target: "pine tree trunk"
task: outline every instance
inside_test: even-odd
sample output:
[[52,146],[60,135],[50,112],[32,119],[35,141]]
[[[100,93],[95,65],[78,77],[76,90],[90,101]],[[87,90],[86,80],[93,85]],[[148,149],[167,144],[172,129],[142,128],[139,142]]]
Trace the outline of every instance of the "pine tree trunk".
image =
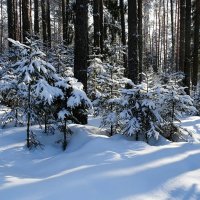
[[101,54],[103,54],[104,50],[104,22],[103,7],[103,0],[100,0],[100,5],[99,9],[100,15],[100,44]]
[[179,0],[180,2],[180,29],[179,46],[179,70],[183,72],[184,71],[184,67],[185,53],[185,0]]
[[39,4],[38,0],[34,0],[34,34],[37,35],[39,34]]
[[[14,14],[13,5],[13,1],[11,0],[7,0],[7,5],[8,21],[8,37],[13,39],[15,38],[14,35]],[[9,46],[10,46],[12,45],[9,41]]]
[[142,23],[143,19],[142,21],[143,16],[142,18],[143,14],[142,15],[143,4],[142,6],[143,2],[144,1],[140,0],[138,2],[138,42],[139,58],[139,81],[141,84],[142,80],[143,64],[143,36]]
[[19,0],[19,40],[21,43],[23,39],[22,36],[22,0]]
[[190,87],[191,69],[191,0],[186,0],[186,9],[185,26],[185,53],[184,70],[185,77],[184,80],[184,85],[187,87],[186,90],[185,90],[188,95],[190,94]]
[[199,61],[199,57],[198,52],[199,54],[199,50],[200,44],[199,46],[200,40],[199,32],[200,28],[200,1],[198,0],[195,1],[195,5],[194,22],[194,43],[193,60],[193,71],[192,82],[193,86],[197,87],[198,77]]
[[42,28],[43,38],[43,42],[44,46],[47,46],[47,40],[48,42],[47,35],[47,29],[46,14],[46,0],[42,0],[41,2],[42,16]]
[[171,57],[171,67],[174,71],[174,54],[175,50],[174,52],[175,47],[174,32],[174,19],[173,15],[174,17],[173,10],[173,0],[170,0],[171,10],[171,38],[172,42]]
[[67,43],[67,29],[66,14],[66,0],[62,0],[62,17],[63,31],[63,44],[66,45]]
[[4,51],[3,50],[3,32],[4,34],[3,29],[4,24],[3,15],[3,0],[1,0],[0,10],[1,12],[1,19],[0,23],[1,21],[0,30],[0,52]]
[[23,31],[23,41],[25,44],[26,40],[25,38],[30,36],[31,28],[30,10],[30,1],[28,0],[22,0],[22,15]]
[[[121,23],[121,30],[122,34],[121,39],[122,44],[124,47],[125,49],[126,47],[126,39],[125,24],[125,17],[124,4],[124,0],[120,0],[120,7]],[[125,54],[123,54],[124,67],[125,71],[125,76],[127,76],[127,55]]]
[[[88,55],[88,1],[84,0],[77,0],[76,3],[76,12],[75,31],[75,42],[74,57],[75,55],[74,62],[74,76],[83,84],[85,92],[87,93],[87,69],[88,63],[87,65]],[[80,115],[76,116],[76,117],[82,124],[86,124],[87,122],[87,116],[83,114],[82,116]]]
[[93,3],[93,13],[94,29],[94,48],[97,54],[101,53],[99,52],[100,42],[100,0],[94,0]]
[[47,2],[46,7],[47,5],[46,12],[47,10],[46,15],[47,27],[47,31],[48,43],[48,47],[51,48],[51,17],[50,8],[50,4],[49,0],[47,0]]
[[30,123],[31,115],[31,85],[29,82],[28,89],[28,105],[27,120],[27,148],[30,148],[30,131],[31,121]]
[[139,77],[138,60],[137,56],[138,46],[137,41],[138,43],[137,36],[137,7],[136,0],[128,0],[128,78],[130,79],[136,84],[138,83]]

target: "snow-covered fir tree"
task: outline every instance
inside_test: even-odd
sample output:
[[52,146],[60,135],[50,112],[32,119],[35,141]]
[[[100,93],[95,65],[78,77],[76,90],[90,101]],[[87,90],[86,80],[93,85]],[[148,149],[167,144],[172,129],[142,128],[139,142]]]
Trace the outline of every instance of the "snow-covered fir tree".
[[[91,103],[83,90],[82,84],[72,77],[72,70],[67,70],[64,78],[56,73],[56,69],[48,62],[46,60],[46,55],[41,51],[39,49],[34,41],[28,40],[29,46],[22,44],[11,39],[8,40],[20,48],[23,53],[18,61],[11,65],[10,70],[7,71],[7,74],[4,74],[4,78],[1,83],[4,87],[1,92],[14,94],[20,103],[20,108],[24,109],[22,114],[25,119],[27,127],[27,147],[30,147],[35,144],[33,140],[36,136],[32,133],[31,126],[36,119],[38,123],[45,123],[45,131],[49,119],[62,119],[65,124],[64,129],[67,130],[66,123],[71,121],[79,123],[77,119],[73,116],[78,115],[86,115],[87,109],[92,107]],[[66,131],[64,131],[63,148],[64,150],[66,147]],[[8,97],[5,101],[9,101]]]
[[110,117],[107,116],[109,112],[113,113],[113,111],[117,109],[114,104],[109,101],[109,100],[114,98],[118,98],[120,95],[119,89],[124,88],[126,83],[127,83],[127,79],[123,77],[124,73],[124,69],[122,65],[115,63],[111,64],[108,62],[103,62],[98,58],[94,58],[91,62],[91,63],[88,69],[88,90],[93,103],[95,115],[97,116],[98,115],[103,116],[102,122],[102,126],[108,126],[111,128],[110,133],[112,135],[114,130],[113,129],[113,124],[114,124]]

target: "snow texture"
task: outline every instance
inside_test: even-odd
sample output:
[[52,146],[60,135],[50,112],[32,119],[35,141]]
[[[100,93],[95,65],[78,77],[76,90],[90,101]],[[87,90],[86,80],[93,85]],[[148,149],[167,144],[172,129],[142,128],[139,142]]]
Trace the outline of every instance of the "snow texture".
[[[66,151],[62,151],[55,142],[60,136],[57,134],[50,136],[42,135],[42,131],[36,127],[33,128],[38,137],[45,146],[44,150],[39,149],[28,151],[25,147],[25,127],[15,128],[0,129],[0,199],[3,200],[20,200],[24,199],[35,200],[43,200],[66,199],[81,200],[85,199],[90,200],[142,200],[146,199],[151,200],[196,200],[200,199],[200,143],[172,143],[166,142],[164,146],[162,141],[157,141],[156,146],[150,146],[143,142],[135,142],[123,135],[116,135],[110,138],[103,135],[97,135],[101,130],[92,126],[70,125],[73,134]],[[200,117],[192,117],[183,120],[182,125],[192,130],[197,133],[200,133]],[[96,124],[99,122],[92,119],[91,124]]]

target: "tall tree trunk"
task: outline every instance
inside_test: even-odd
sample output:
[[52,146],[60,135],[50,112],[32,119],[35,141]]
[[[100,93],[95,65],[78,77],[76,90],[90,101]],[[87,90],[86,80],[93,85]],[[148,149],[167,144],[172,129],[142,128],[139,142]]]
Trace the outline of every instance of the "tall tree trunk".
[[38,0],[34,0],[34,33],[35,35],[39,35],[39,4]]
[[47,11],[46,14],[47,28],[48,45],[48,47],[51,48],[51,17],[50,8],[50,4],[49,0],[47,0],[47,2],[46,7],[47,5],[46,10]]
[[103,0],[100,0],[100,5],[99,9],[100,15],[100,44],[101,54],[103,54],[104,50],[104,22],[103,7]]
[[[121,39],[122,44],[124,47],[125,49],[126,47],[126,38],[125,23],[125,17],[124,4],[124,0],[120,0],[120,7],[121,23],[121,30],[122,34]],[[127,55],[125,54],[123,54],[123,59],[125,72],[125,76],[127,76]]]
[[183,72],[184,71],[184,67],[185,53],[185,0],[179,0],[180,2],[180,28],[179,45],[179,70]]
[[42,16],[42,28],[43,38],[43,42],[44,46],[47,46],[47,40],[48,42],[47,33],[47,27],[46,14],[47,10],[46,12],[46,0],[42,0],[41,2]]
[[143,36],[142,22],[143,14],[142,15],[143,4],[142,6],[143,2],[144,1],[140,0],[138,2],[138,42],[139,58],[139,82],[143,81],[142,80],[143,64]]
[[100,41],[100,0],[94,0],[93,3],[93,13],[94,29],[94,47],[97,54],[99,53]]
[[[11,0],[7,0],[7,5],[8,21],[8,37],[14,39],[15,39],[14,32],[15,28],[14,30],[14,10],[13,1]],[[9,46],[10,46],[12,45],[9,41]]]
[[200,1],[198,0],[196,0],[195,3],[194,21],[194,43],[193,60],[193,71],[192,82],[193,86],[197,87],[198,77],[199,61],[199,57],[198,52],[199,54],[199,50],[200,44],[199,46],[200,40],[199,32],[200,28]]
[[136,85],[138,82],[139,78],[138,59],[137,55],[138,56],[137,52],[138,48],[137,41],[137,7],[136,0],[128,0],[128,78],[130,78]]
[[18,21],[19,23],[18,16],[18,7],[17,0],[13,0],[14,12],[14,34],[15,34],[14,38],[15,40],[19,40],[19,25]]
[[[83,84],[85,92],[87,92],[87,69],[88,63],[87,65],[88,55],[88,1],[86,0],[76,0],[76,11],[75,30],[75,42],[74,57],[75,55],[74,62],[74,76]],[[80,115],[76,116],[78,119],[82,124],[86,124],[87,122],[87,116],[85,115]]]
[[23,41],[25,44],[26,40],[25,38],[29,36],[30,36],[31,30],[31,26],[30,11],[30,1],[28,0],[22,0],[22,15],[23,31]]
[[177,26],[176,27],[176,60],[175,58],[176,62],[176,71],[179,71],[179,42],[180,38],[179,40],[180,36],[180,19],[179,21],[180,15],[180,1],[178,0],[177,3],[177,10],[176,12],[178,13],[176,18],[176,22]]
[[22,32],[22,0],[19,0],[19,40],[21,43],[23,39]]
[[186,90],[185,90],[188,95],[190,94],[190,87],[191,69],[191,0],[186,0],[186,9],[185,26],[185,53],[184,70],[185,77],[184,80],[184,85],[187,87]]
[[62,17],[63,31],[63,42],[65,46],[67,43],[67,29],[66,14],[66,0],[62,0]]
[[175,50],[174,52],[175,47],[174,32],[174,19],[173,15],[174,17],[173,8],[173,0],[170,0],[171,10],[171,39],[172,43],[171,56],[171,67],[174,71],[174,54]]
[[3,0],[1,0],[0,8],[1,16],[0,24],[1,22],[0,27],[0,52],[4,51],[3,50],[3,32],[4,34],[3,29],[4,24],[3,15]]

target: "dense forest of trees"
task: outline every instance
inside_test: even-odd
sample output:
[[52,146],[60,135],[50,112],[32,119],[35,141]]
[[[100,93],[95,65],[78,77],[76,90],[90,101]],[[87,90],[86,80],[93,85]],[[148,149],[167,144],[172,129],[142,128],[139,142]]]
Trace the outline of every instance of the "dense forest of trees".
[[[117,129],[119,120],[107,119],[114,113],[121,113],[120,108],[129,106],[132,111],[131,116],[151,116],[152,122],[156,121],[155,113],[146,104],[148,108],[145,115],[142,109],[131,109],[131,102],[137,102],[138,106],[145,104],[139,100],[151,98],[149,93],[152,88],[151,95],[160,97],[153,87],[160,83],[167,93],[174,91],[169,98],[173,102],[172,111],[175,112],[177,102],[172,98],[173,94],[182,95],[189,95],[198,103],[200,98],[199,84],[200,48],[200,0],[95,0],[91,1],[85,0],[63,0],[59,1],[47,0],[0,0],[0,55],[1,79],[5,76],[5,66],[15,65],[24,56],[21,49],[26,49],[31,63],[34,58],[30,56],[35,52],[36,56],[38,48],[46,54],[44,60],[54,66],[57,74],[65,79],[72,77],[83,84],[83,89],[96,108],[95,113],[104,116],[104,124],[111,126],[111,134]],[[87,124],[87,113],[83,111],[90,107],[89,103],[84,104],[81,98],[80,104],[70,107],[72,114],[65,114],[66,118],[72,119],[83,124]],[[49,84],[54,86],[59,85],[65,95],[72,95],[73,89],[67,91],[58,84],[58,79],[45,77]],[[55,97],[55,108],[45,113],[54,115],[62,103],[61,99]],[[156,132],[154,127],[145,121],[139,121],[146,126],[145,132]],[[3,101],[9,107],[11,99],[7,97],[4,90],[2,95]],[[130,104],[126,106],[119,103],[115,100],[123,97]],[[147,93],[144,94],[143,87],[138,87],[144,83],[147,85]],[[180,98],[183,104],[188,104],[190,100],[184,100]],[[148,101],[156,101],[155,106],[159,104],[154,98]],[[36,83],[27,82],[29,86]],[[133,127],[133,124],[128,124],[127,127]],[[164,114],[160,113],[161,118],[164,118]],[[137,139],[140,131],[136,132]],[[157,126],[161,126],[161,119]],[[172,116],[171,123],[175,120]],[[125,120],[130,120],[130,116]],[[180,104],[177,109],[181,108]],[[37,48],[33,45],[37,44]],[[132,94],[132,101],[130,95]]]
[[[0,24],[1,29],[0,40],[0,48],[2,52],[7,46],[7,37],[17,40],[21,42],[26,42],[25,36],[37,36],[43,40],[43,45],[49,48],[61,43],[67,46],[74,45],[74,49],[80,49],[75,46],[83,47],[88,50],[81,53],[75,53],[78,57],[87,52],[87,57],[78,61],[85,67],[86,58],[93,53],[102,55],[105,59],[109,56],[107,44],[114,45],[123,46],[126,56],[122,53],[121,57],[127,72],[127,77],[131,78],[136,84],[140,81],[139,74],[149,66],[153,66],[154,72],[162,72],[167,70],[178,71],[182,71],[186,74],[184,83],[188,88],[187,94],[191,86],[197,86],[198,73],[199,25],[199,2],[196,0],[158,0],[150,1],[146,0],[140,1],[127,1],[119,0],[105,1],[101,0],[87,1],[72,1],[68,0],[56,1],[47,0],[43,1],[35,0],[1,0],[0,10],[1,16]],[[79,44],[79,40],[88,44]],[[80,5],[87,8],[83,9],[79,9]],[[79,16],[81,21],[79,23]],[[90,24],[88,26],[88,19]]]

